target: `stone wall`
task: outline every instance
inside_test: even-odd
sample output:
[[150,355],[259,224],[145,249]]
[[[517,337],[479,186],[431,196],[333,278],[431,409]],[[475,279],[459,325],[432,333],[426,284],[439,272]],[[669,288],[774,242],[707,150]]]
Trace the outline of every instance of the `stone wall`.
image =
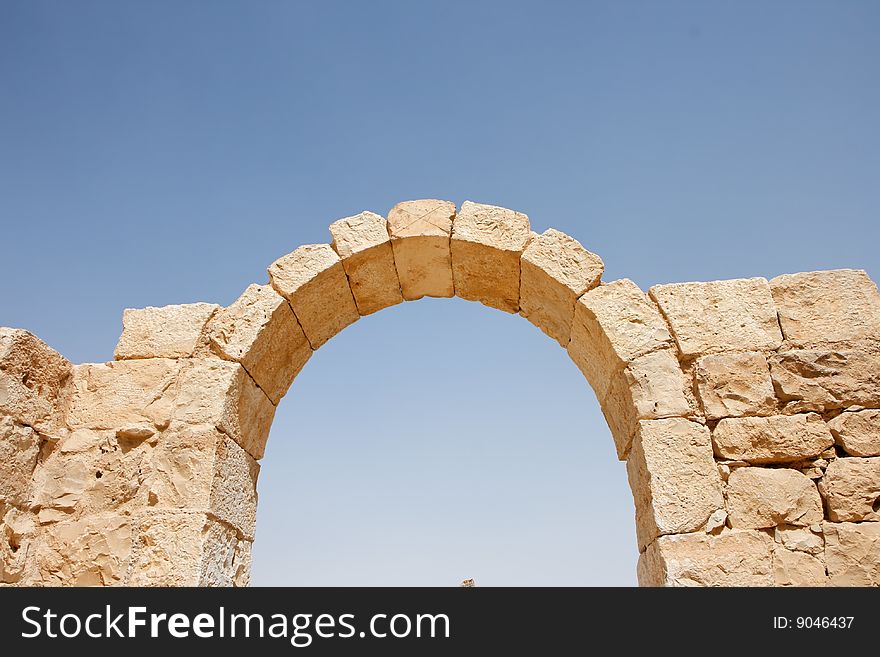
[[229,308],[203,303],[126,311],[113,363],[73,365],[25,330],[0,329],[0,584],[11,585],[247,585],[255,523],[257,474],[276,406],[313,352],[360,317],[407,300],[457,296],[526,318],[565,349],[596,393],[633,491],[641,585],[878,586],[880,572],[880,292],[863,271],[845,270],[715,282],[659,285],[645,293],[629,280],[602,282],[603,261],[572,238],[552,229],[536,235],[525,214],[489,205],[425,200],[399,203],[386,218],[367,212],[331,224],[331,244],[302,246],[269,266],[269,284],[250,286]]

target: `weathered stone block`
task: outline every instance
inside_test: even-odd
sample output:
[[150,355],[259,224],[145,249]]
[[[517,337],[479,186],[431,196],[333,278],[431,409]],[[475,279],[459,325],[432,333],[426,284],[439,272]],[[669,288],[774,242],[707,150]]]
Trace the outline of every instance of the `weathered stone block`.
[[278,403],[312,354],[311,346],[287,301],[268,286],[251,285],[233,304],[217,313],[209,324],[207,332],[212,350],[221,357],[240,363],[273,402]]
[[31,491],[31,480],[40,450],[40,437],[32,428],[16,424],[11,417],[3,416],[0,420],[0,499],[4,498],[18,506],[24,506],[30,497]]
[[809,527],[799,527],[788,525],[780,525],[775,528],[774,533],[776,543],[791,551],[804,552],[814,555],[821,555],[824,551],[824,540],[821,530],[821,526],[817,524]]
[[823,587],[826,583],[826,574],[824,562],[815,556],[802,552],[788,550],[777,546],[773,553],[773,562],[774,584],[778,586],[811,587]]
[[34,515],[30,512],[19,509],[0,498],[0,585],[33,585],[37,580],[34,539],[36,531],[36,523]]
[[868,458],[849,457],[836,459],[828,465],[820,485],[820,490],[825,500],[829,519],[833,521],[880,521],[880,457]]
[[604,264],[600,257],[588,251],[576,240],[554,229],[548,230],[531,240],[522,255],[521,262],[520,302],[521,314],[550,337],[558,341],[561,346],[567,347],[570,337],[576,301],[582,294],[598,285],[604,270]]
[[766,358],[761,352],[732,352],[707,356],[697,359],[695,367],[695,377],[700,398],[707,419],[711,420],[748,415],[773,415],[776,410],[776,401]]
[[876,285],[863,270],[840,270],[808,272],[783,275],[771,280],[770,285],[778,310],[780,323],[787,343],[796,346],[804,346],[864,339],[880,340],[880,294]]
[[395,262],[404,299],[413,300],[426,296],[439,297],[453,297],[454,293],[450,244],[453,222],[455,215],[455,206],[452,202],[437,200],[419,200],[399,203],[389,212],[387,222]]
[[757,464],[794,462],[818,456],[824,450],[833,445],[833,438],[821,417],[812,413],[787,416],[729,418],[720,420],[712,433],[715,452],[720,458],[746,461]]
[[329,244],[302,246],[271,264],[268,271],[272,287],[288,300],[313,349],[317,349],[336,334],[360,317],[340,257]]
[[751,467],[743,467],[731,472],[727,484],[727,496],[730,526],[734,528],[754,529],[767,528],[783,524],[802,526],[807,526],[823,521],[823,515],[821,498],[814,482],[798,471],[784,468],[774,469]]
[[844,412],[827,423],[836,443],[850,455],[863,457],[880,456],[880,409],[869,409],[861,411]]
[[451,242],[452,268],[456,296],[515,314],[519,310],[520,270],[520,258],[530,238],[529,218],[524,214],[503,208],[466,201],[462,206],[453,223]]
[[712,454],[709,431],[703,426],[684,419],[676,418],[640,422],[627,463],[627,472],[636,507],[636,524],[638,543],[641,550],[659,535],[694,531],[702,527],[713,512],[724,507],[720,478]]
[[331,245],[341,258],[360,315],[367,315],[403,301],[386,220],[379,215],[369,212],[363,212],[357,215],[341,219],[331,224],[329,228],[333,239]]
[[139,309],[125,309],[123,315],[123,331],[115,350],[115,360],[147,358],[179,358],[193,356],[204,328],[209,319],[219,308],[217,304],[203,303],[194,303]]
[[829,577],[828,586],[880,586],[880,523],[836,523],[824,522],[823,527],[826,544],[825,559]]
[[772,350],[780,346],[783,339],[778,324],[776,310],[768,283],[763,277],[699,283],[683,283],[653,286],[649,291],[650,296],[657,302],[669,323],[682,355],[687,358],[724,351],[749,351]]
[[63,521],[49,525],[43,529],[36,545],[36,559],[39,579],[36,583],[48,586],[106,586],[123,584],[128,570],[132,547],[130,518],[116,513],[102,513],[74,520]]

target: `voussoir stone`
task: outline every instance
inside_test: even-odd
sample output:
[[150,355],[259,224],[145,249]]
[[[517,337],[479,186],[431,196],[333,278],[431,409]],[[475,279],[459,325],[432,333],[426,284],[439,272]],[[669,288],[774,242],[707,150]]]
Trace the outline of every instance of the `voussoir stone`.
[[599,256],[588,251],[575,239],[555,229],[549,229],[531,240],[521,256],[520,313],[550,337],[558,341],[561,346],[567,347],[570,338],[571,326],[577,300],[582,294],[598,285],[605,265]]
[[453,297],[454,293],[450,241],[456,209],[453,202],[429,199],[401,202],[389,211],[387,223],[395,262],[404,299],[413,300],[426,296],[439,297]]
[[837,443],[850,455],[863,457],[880,456],[880,409],[868,409],[859,411],[844,412],[827,423]]
[[657,309],[635,283],[626,278],[596,288],[585,293],[576,303],[568,354],[587,379],[600,400],[604,398],[611,383],[613,374],[640,356],[673,346],[672,338],[662,317]]
[[520,258],[530,238],[529,219],[525,214],[500,207],[465,201],[454,219],[451,240],[452,268],[456,296],[515,314],[519,309],[520,277]]
[[827,466],[820,487],[827,506],[828,518],[833,521],[880,521],[880,457],[866,458],[848,457],[836,459]]
[[694,373],[700,399],[707,419],[711,420],[748,415],[773,415],[776,410],[776,401],[767,361],[761,352],[730,352],[701,357],[696,361]]
[[825,343],[857,341],[866,338],[875,340],[880,339],[880,292],[865,271],[847,269],[781,275],[771,280],[770,285],[778,310],[781,327],[787,343],[796,346],[814,345]]
[[328,227],[333,238],[331,244],[341,258],[360,315],[367,315],[403,301],[386,220],[380,215],[370,212],[363,212],[357,215],[335,221]]
[[317,349],[333,336],[360,317],[341,259],[329,244],[302,246],[272,263],[268,270],[272,287],[288,300],[313,349]]
[[832,586],[880,586],[880,523],[873,522],[863,523],[843,523],[824,522],[822,526],[826,544],[825,559],[829,577],[828,584]]
[[657,302],[671,327],[672,333],[684,358],[692,358],[706,354],[724,351],[749,351],[772,350],[779,347],[783,340],[778,323],[776,310],[767,280],[763,278],[751,278],[698,283],[682,283],[653,286],[648,293]]
[[276,405],[312,354],[312,350],[303,330],[286,300],[270,286],[251,285],[233,304],[217,313],[208,325],[207,334],[212,351],[221,357],[239,362]]
[[627,462],[627,473],[636,508],[636,527],[639,546],[641,550],[659,535],[694,531],[702,527],[713,512],[724,507],[720,477],[712,455],[711,442],[708,428],[682,418],[640,421]]
[[786,416],[726,418],[719,421],[712,433],[713,443],[716,455],[725,459],[746,461],[757,464],[793,462],[815,457],[835,442],[827,426],[820,416],[814,413]]
[[797,470],[785,468],[774,469],[755,467],[744,467],[732,471],[727,482],[727,495],[730,526],[734,528],[755,529],[766,528],[784,524],[789,525],[808,526],[822,521],[823,515],[821,498],[814,482]]
[[204,328],[209,319],[219,308],[217,304],[203,303],[193,303],[138,309],[125,309],[123,313],[123,330],[114,353],[115,360],[150,358],[180,358],[192,356],[195,351]]
[[637,572],[639,584],[643,586],[670,586],[681,587],[704,586],[769,586],[773,585],[772,539],[761,531],[734,530],[715,535],[700,533],[660,536],[639,557]]

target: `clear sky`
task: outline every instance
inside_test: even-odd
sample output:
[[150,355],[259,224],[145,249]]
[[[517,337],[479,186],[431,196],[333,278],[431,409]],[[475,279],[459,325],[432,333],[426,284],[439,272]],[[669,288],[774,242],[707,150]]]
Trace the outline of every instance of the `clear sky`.
[[[329,241],[328,223],[366,209],[384,214],[399,200],[427,197],[493,203],[526,212],[538,232],[555,226],[606,259],[606,281],[629,276],[645,289],[659,282],[721,279],[840,267],[863,268],[880,280],[880,2],[702,2],[294,2],[1,0],[0,17],[0,325],[28,328],[75,362],[108,360],[120,332],[122,308],[204,301],[230,304],[250,282],[266,282],[266,265],[301,244]],[[480,585],[633,584],[636,554],[631,496],[594,396],[563,350],[523,319],[459,300],[426,300],[397,306],[359,321],[315,354],[279,407],[262,470],[253,574],[254,584],[453,585],[470,576]]]

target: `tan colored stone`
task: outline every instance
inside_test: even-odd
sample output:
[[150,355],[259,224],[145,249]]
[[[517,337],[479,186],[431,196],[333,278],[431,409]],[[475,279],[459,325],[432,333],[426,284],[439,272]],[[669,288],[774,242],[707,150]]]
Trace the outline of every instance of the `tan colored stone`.
[[0,585],[32,585],[37,576],[34,555],[34,539],[36,531],[36,524],[33,514],[15,507],[0,498]]
[[714,535],[702,533],[662,536],[649,545],[639,558],[637,573],[639,584],[645,586],[767,586],[773,585],[772,540],[764,532],[736,530]]
[[698,283],[683,283],[653,286],[649,291],[650,296],[657,302],[669,323],[683,357],[688,358],[724,351],[755,351],[776,349],[783,342],[768,281],[762,278],[752,278]]
[[804,552],[814,555],[821,555],[824,551],[824,539],[821,531],[821,527],[818,523],[809,527],[800,527],[789,525],[779,525],[775,527],[774,534],[776,542],[781,545],[787,550],[800,552]]
[[596,288],[582,295],[576,304],[568,352],[570,357],[586,377],[599,399],[605,398],[613,374],[638,357],[662,349],[672,347],[673,343],[665,323],[658,310],[632,281],[623,279]]
[[269,286],[250,285],[233,304],[217,313],[208,326],[207,332],[212,350],[221,357],[239,362],[275,404],[279,402],[312,354],[312,349],[288,302]]
[[825,500],[829,519],[833,521],[880,521],[880,457],[868,458],[851,457],[836,459],[828,465],[820,486],[820,490]]
[[63,414],[72,366],[66,359],[27,331],[0,327],[0,415],[10,415],[17,423],[29,425],[41,433],[54,436],[64,427]]
[[615,442],[618,458],[625,459],[629,451],[633,436],[640,420],[674,417],[685,417],[693,414],[684,392],[686,381],[675,356],[671,350],[660,350],[634,359],[627,367],[611,376],[612,380],[605,397],[601,401],[601,407]]
[[329,228],[333,239],[331,245],[341,258],[360,315],[367,315],[403,301],[386,220],[379,215],[369,212],[363,212],[357,215],[341,219],[331,224]]
[[103,513],[79,519],[60,522],[47,526],[42,533],[36,551],[39,573],[39,583],[43,585],[101,586],[122,585],[127,573],[131,552],[131,527],[129,518],[115,513]]
[[550,229],[531,240],[522,255],[521,262],[520,302],[521,314],[550,337],[558,341],[561,346],[568,347],[576,301],[582,294],[598,285],[604,270],[604,264],[600,257],[588,251],[575,239],[557,230]]
[[452,268],[456,296],[515,314],[519,310],[520,270],[520,258],[530,238],[529,218],[524,214],[503,208],[466,201],[456,216],[453,224],[451,242]]
[[217,304],[203,303],[194,303],[137,309],[125,309],[123,313],[123,330],[113,355],[116,360],[148,358],[179,358],[192,356],[197,346],[204,327],[210,318],[219,308]]
[[769,281],[773,296],[778,309],[779,319],[786,342],[791,345],[804,346],[858,340],[865,338],[880,339],[880,293],[874,283],[863,270],[845,270],[817,271],[783,275]]
[[776,586],[813,587],[824,587],[826,582],[825,564],[818,557],[802,552],[797,552],[778,547],[773,551],[773,560],[774,582]]
[[880,456],[880,409],[868,409],[860,411],[844,412],[827,423],[837,445],[841,446],[850,455],[863,457]]
[[870,407],[880,405],[880,350],[868,350],[854,347],[831,350],[814,349],[794,350],[774,354],[769,357],[772,378],[779,398],[785,402],[797,403],[799,409],[821,411],[845,408],[855,405]]
[[387,222],[395,262],[404,299],[413,300],[426,296],[439,297],[453,297],[454,292],[450,246],[453,221],[455,216],[455,206],[452,202],[437,200],[419,200],[399,203],[389,212]]
[[271,264],[268,271],[272,287],[289,301],[294,312],[313,349],[317,349],[336,334],[360,317],[340,257],[329,244],[302,246]]
[[703,426],[684,419],[675,418],[640,422],[627,463],[627,472],[636,507],[636,527],[639,546],[641,550],[659,535],[695,531],[705,524],[713,512],[724,507],[720,479],[712,454],[709,431]]
[[776,402],[767,361],[761,352],[732,352],[707,356],[697,359],[695,367],[695,377],[700,398],[707,419],[711,420],[748,415],[773,415],[776,410]]
[[828,586],[880,586],[880,523],[836,523],[824,522],[823,528],[826,544],[825,559],[829,577]]
[[3,416],[0,420],[0,499],[4,498],[18,506],[23,506],[29,500],[31,488],[31,478],[35,468],[40,449],[40,437],[32,428],[15,424],[11,417]]
[[782,524],[806,526],[822,521],[823,517],[821,498],[815,484],[807,477],[795,470],[786,468],[774,469],[754,467],[744,467],[731,472],[727,484],[727,498],[730,524],[732,528],[754,529],[767,528]]
[[712,433],[715,452],[721,458],[746,461],[757,464],[793,462],[818,456],[821,452],[833,444],[833,438],[821,417],[812,413],[787,416],[729,418],[720,420]]

